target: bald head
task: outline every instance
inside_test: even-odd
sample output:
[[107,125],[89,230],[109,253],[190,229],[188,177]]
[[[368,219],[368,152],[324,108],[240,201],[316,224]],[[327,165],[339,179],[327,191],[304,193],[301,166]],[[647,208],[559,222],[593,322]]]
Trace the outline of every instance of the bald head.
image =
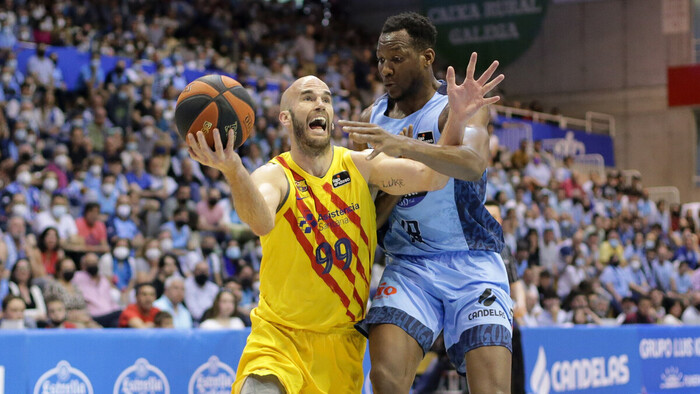
[[306,89],[322,87],[330,96],[330,91],[327,85],[317,77],[313,76],[305,76],[294,81],[282,94],[280,107],[282,111],[290,110],[294,104],[299,98],[301,92]]

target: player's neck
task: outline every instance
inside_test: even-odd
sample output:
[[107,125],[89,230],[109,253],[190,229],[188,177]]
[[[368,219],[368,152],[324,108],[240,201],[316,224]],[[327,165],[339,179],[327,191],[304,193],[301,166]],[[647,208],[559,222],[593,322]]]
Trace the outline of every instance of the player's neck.
[[294,162],[307,173],[320,178],[324,176],[330,168],[333,158],[333,147],[329,145],[329,149],[317,155],[312,155],[302,151],[301,149],[294,149],[294,147],[290,150],[291,156]]
[[395,107],[402,113],[407,116],[421,109],[426,103],[432,99],[439,87],[440,84],[431,73],[430,80],[420,84],[415,92],[409,96],[403,98],[395,103]]

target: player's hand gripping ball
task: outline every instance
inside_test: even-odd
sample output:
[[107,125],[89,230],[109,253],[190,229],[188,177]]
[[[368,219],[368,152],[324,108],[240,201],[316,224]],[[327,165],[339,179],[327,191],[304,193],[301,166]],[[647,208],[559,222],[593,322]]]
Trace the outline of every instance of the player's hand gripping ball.
[[212,74],[201,77],[188,84],[178,98],[175,113],[175,122],[180,136],[186,141],[187,134],[191,133],[196,139],[196,133],[201,130],[204,134],[207,142],[211,149],[214,150],[213,130],[218,127],[222,141],[222,146],[227,147],[229,131],[232,131],[235,139],[234,148],[238,148],[247,138],[253,130],[255,118],[255,104],[246,90],[238,81],[226,76]]

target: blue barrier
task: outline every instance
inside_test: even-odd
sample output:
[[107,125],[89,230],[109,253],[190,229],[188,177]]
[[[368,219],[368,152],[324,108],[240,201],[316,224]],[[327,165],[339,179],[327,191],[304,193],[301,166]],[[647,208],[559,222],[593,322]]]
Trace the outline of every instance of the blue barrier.
[[669,392],[700,393],[700,326],[659,326],[631,325],[619,327],[528,328],[522,328],[522,340],[525,368],[526,393],[542,394],[571,392],[580,393],[654,393]]
[[[52,330],[0,331],[0,394],[30,393],[37,394],[61,393],[66,394],[139,393],[157,394],[204,393],[229,394],[241,354],[250,330],[237,331],[104,329],[100,330]],[[369,370],[369,355],[365,356],[365,377]],[[367,380],[363,392],[371,393]]]

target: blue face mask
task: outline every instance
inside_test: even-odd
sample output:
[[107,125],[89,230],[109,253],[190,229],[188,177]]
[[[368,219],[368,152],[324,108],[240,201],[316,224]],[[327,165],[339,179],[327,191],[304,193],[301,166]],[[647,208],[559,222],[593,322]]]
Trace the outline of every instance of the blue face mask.
[[619,240],[615,239],[611,239],[610,241],[609,239],[609,243],[612,248],[617,248],[619,245]]
[[226,256],[230,259],[234,260],[240,258],[241,254],[241,252],[240,247],[236,246],[231,246],[226,249]]

